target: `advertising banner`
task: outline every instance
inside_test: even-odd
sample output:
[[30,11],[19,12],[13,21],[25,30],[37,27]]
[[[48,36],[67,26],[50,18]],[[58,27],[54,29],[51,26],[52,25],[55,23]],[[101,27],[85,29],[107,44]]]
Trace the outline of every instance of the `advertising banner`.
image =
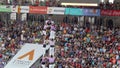
[[43,6],[30,6],[29,10],[30,8],[29,13],[33,13],[42,14],[47,14],[47,7]]
[[48,7],[47,10],[47,14],[57,14],[64,15],[65,9],[66,8],[58,7]]
[[101,10],[101,15],[106,16],[120,16],[120,10]]
[[18,6],[11,5],[10,8],[11,6],[11,12],[18,12]]
[[83,15],[82,9],[78,8],[66,8],[65,10],[65,14],[68,15]]
[[20,12],[23,13],[29,13],[29,6],[20,6]]
[[87,9],[75,8],[66,8],[65,10],[65,14],[68,15],[75,15],[88,16],[100,16],[100,9]]
[[83,12],[84,16],[100,16],[100,9],[83,9]]
[[9,5],[0,5],[0,12],[11,12],[11,9]]

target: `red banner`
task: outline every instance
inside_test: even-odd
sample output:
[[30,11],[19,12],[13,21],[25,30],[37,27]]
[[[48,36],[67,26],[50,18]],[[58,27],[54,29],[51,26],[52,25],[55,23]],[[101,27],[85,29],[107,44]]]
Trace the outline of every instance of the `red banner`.
[[101,10],[101,15],[114,16],[120,16],[120,10]]
[[47,7],[43,6],[30,6],[30,8],[29,12],[32,13],[43,14],[47,14]]

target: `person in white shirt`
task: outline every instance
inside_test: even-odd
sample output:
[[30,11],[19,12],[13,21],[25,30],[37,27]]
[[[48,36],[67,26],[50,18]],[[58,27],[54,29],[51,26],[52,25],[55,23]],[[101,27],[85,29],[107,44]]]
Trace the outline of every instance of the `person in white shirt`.
[[50,39],[49,42],[50,45],[53,46],[55,45],[55,40],[54,39]]
[[52,30],[50,31],[50,35],[49,39],[55,39],[55,34],[56,32]]

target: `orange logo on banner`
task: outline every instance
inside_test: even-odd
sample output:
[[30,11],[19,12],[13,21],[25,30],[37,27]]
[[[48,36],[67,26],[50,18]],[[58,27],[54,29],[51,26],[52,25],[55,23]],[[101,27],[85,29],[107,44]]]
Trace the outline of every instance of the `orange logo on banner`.
[[27,56],[29,56],[29,60],[33,60],[34,52],[34,50],[31,51],[19,57],[18,59],[21,59]]
[[47,7],[43,6],[30,6],[30,8],[29,12],[32,13],[43,14],[47,14]]
[[19,5],[18,8],[18,14],[20,14],[21,9]]

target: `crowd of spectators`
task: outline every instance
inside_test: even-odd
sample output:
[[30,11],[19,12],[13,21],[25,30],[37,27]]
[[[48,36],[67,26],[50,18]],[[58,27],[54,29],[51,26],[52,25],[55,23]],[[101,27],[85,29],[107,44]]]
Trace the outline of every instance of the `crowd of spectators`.
[[[54,47],[55,45],[55,55],[50,55],[44,56],[41,63],[47,67],[52,64],[56,64],[54,68],[103,68],[119,68],[120,66],[120,31],[119,27],[114,28],[112,27],[102,27],[102,26],[98,28],[95,26],[100,26],[98,25],[87,25],[90,23],[86,23],[86,26],[81,26],[80,24],[76,23],[70,23],[66,22],[68,23],[61,23],[57,24],[55,29],[56,31],[56,38],[54,40],[56,41]],[[48,35],[46,36],[48,39],[49,34],[48,32]],[[50,56],[52,57],[47,57]],[[51,62],[52,59],[52,63]]]
[[[98,28],[95,26],[98,26],[93,24],[88,26],[89,22],[84,26],[79,24],[80,23],[54,23],[54,21],[50,20],[46,20],[46,21],[42,23],[20,22],[16,22],[16,21],[6,24],[0,24],[0,66],[2,68],[4,68],[4,64],[5,66],[9,60],[17,53],[24,43],[41,43],[46,45],[43,47],[46,47],[50,42],[47,41],[51,41],[51,46],[55,48],[55,51],[54,55],[52,55],[46,54],[42,59],[41,63],[46,65],[47,66],[51,64],[55,64],[55,68],[103,68],[120,68],[120,29],[119,27],[115,27],[111,28],[105,27],[102,26]],[[56,32],[56,38],[50,38],[50,31],[52,31],[52,30]],[[45,35],[43,31],[47,31]],[[44,24],[45,22],[45,26]]]
[[101,9],[107,9],[116,10],[120,10],[120,2],[113,1],[115,2],[111,3],[107,1],[108,2],[101,2],[99,6],[100,6]]
[[60,1],[56,0],[48,0],[44,1],[40,0],[42,1],[36,0],[31,1],[29,0],[1,0],[0,3],[0,4],[5,5],[19,5],[26,6],[30,5],[37,6],[58,6],[59,8],[60,4]]
[[99,6],[95,7],[91,6],[92,7],[82,6],[74,6],[66,5],[68,6],[62,5],[61,6],[61,1],[59,0],[46,0],[44,1],[40,0],[42,1],[38,0],[32,0],[34,1],[30,0],[32,1],[28,0],[1,0],[0,3],[0,4],[5,5],[16,5],[29,6],[29,5],[36,6],[47,6],[52,7],[50,6],[55,7],[72,7],[85,8],[96,8],[105,9],[109,9],[114,10],[112,9],[116,10],[120,10],[120,2],[118,1],[114,1],[113,3],[108,1],[106,2],[101,2],[100,1]]
[[43,25],[42,23],[32,23],[20,22],[22,23],[18,22],[15,21],[7,24],[3,24],[5,23],[0,24],[0,62],[0,68],[4,68],[2,67],[1,66],[2,66],[6,65],[9,60],[19,51],[24,43],[41,43],[44,41],[39,39],[43,39],[43,35],[42,31]]
[[120,68],[120,29],[118,28],[104,28],[106,27],[97,28],[95,25],[90,28],[88,28],[92,26],[84,27],[77,24],[73,24],[63,23],[58,27],[56,35],[56,49],[55,53],[56,59],[56,68]]
[[55,40],[54,39],[52,39],[56,37],[49,35],[51,34],[55,34],[55,27],[54,20],[53,22],[50,18],[48,19],[43,22],[25,22],[27,21],[21,22],[15,21],[7,23],[1,23],[0,26],[0,32],[1,30],[0,35],[0,68],[4,68],[4,67],[11,59],[11,58],[15,56],[16,54],[21,48],[24,44],[25,43],[34,43],[43,44],[43,48],[44,47],[46,48],[48,44],[49,44],[51,48],[50,47],[49,50],[47,50],[43,57],[42,62],[41,60],[40,66],[42,63],[42,65],[46,64],[47,65],[48,63],[45,63],[45,61],[48,61],[49,63],[49,64],[53,64],[55,60],[54,53],[51,52],[50,54],[49,52],[50,48],[52,50],[52,48],[53,48],[55,44]]
[[[82,26],[78,23],[61,23],[57,24],[55,29],[56,33],[55,43],[54,48],[55,46],[55,53],[54,55],[50,55],[48,54],[45,56],[43,58],[41,63],[45,66],[47,67],[54,68],[119,68],[120,66],[120,31],[119,27],[104,27],[102,26],[98,28],[97,25],[87,25],[90,23],[86,23],[86,25],[84,26]],[[46,33],[46,38],[48,41],[49,32],[48,35]],[[50,65],[53,65],[53,67],[52,66],[50,67]],[[49,26],[48,28],[50,29]],[[55,64],[55,67],[54,66]]]

